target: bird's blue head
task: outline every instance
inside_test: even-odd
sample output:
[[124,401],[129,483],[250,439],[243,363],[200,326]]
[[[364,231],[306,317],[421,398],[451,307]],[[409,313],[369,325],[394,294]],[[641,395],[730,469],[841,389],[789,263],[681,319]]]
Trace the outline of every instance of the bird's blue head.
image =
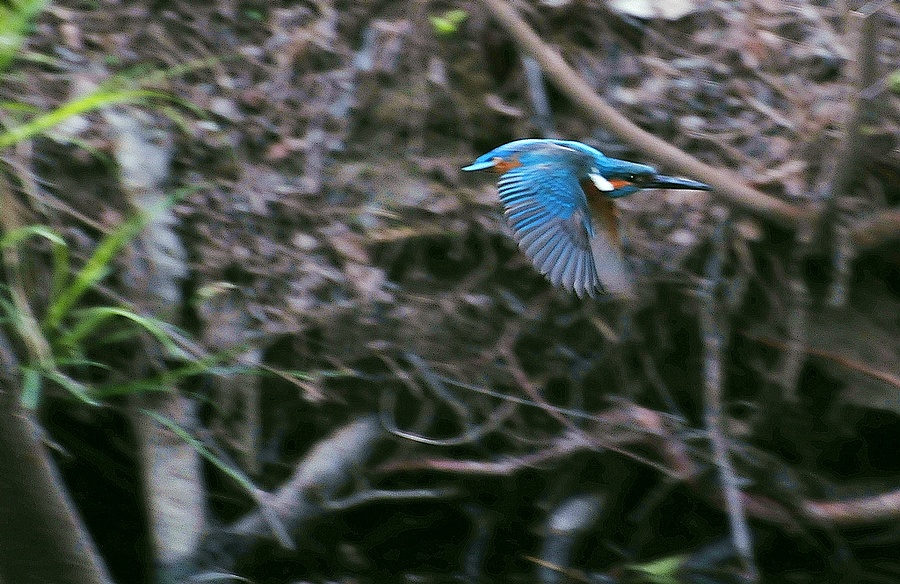
[[[510,142],[500,146],[480,156],[471,164],[461,169],[465,171],[488,170],[502,174],[513,168],[546,162],[551,158],[556,159],[560,157],[567,162],[570,157],[573,163],[585,153],[582,149],[587,149],[601,155],[599,151],[577,142],[541,139],[523,139]],[[577,150],[570,150],[573,144],[577,146]],[[567,152],[571,152],[572,156],[568,156]]]
[[[691,180],[667,176],[658,173],[654,167],[604,156],[596,161],[596,168],[599,175],[609,184],[603,185],[607,188],[600,188],[608,196],[614,198],[626,196],[643,189],[653,188],[660,189],[683,189],[710,190],[708,185]],[[594,178],[595,185],[599,182]],[[598,188],[602,185],[598,184]]]
[[563,164],[575,174],[579,180],[589,180],[606,196],[614,198],[626,196],[639,190],[651,188],[711,190],[708,185],[696,181],[659,174],[654,167],[608,157],[598,150],[577,141],[534,139],[523,139],[504,144],[477,158],[471,165],[464,167],[463,171],[490,170],[502,174],[514,168],[536,164]]

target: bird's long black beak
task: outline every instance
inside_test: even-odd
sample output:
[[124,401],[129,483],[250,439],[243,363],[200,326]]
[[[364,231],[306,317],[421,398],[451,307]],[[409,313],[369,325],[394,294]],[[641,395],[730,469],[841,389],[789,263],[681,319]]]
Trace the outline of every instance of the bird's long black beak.
[[655,175],[653,179],[643,188],[671,189],[696,190],[709,191],[713,188],[704,183],[688,179],[679,178],[662,175]]

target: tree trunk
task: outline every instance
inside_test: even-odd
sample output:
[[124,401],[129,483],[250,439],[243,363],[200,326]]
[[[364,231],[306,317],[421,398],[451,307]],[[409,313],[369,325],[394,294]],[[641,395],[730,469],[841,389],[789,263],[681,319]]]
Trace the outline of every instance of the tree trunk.
[[111,580],[87,532],[81,523],[40,440],[41,431],[29,413],[20,406],[17,392],[11,388],[7,378],[0,387],[0,543],[0,582],[21,584],[111,584]]

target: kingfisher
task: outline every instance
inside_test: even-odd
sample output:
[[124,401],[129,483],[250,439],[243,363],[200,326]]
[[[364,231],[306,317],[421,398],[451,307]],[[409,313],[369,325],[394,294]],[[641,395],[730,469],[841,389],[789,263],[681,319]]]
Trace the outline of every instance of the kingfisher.
[[647,188],[686,189],[709,191],[711,187],[701,182],[659,174],[652,166],[607,157],[597,149],[576,141],[548,139],[521,139],[502,145],[481,156],[462,171],[489,170],[499,174],[498,190],[505,217],[521,250],[550,282],[582,297],[611,296],[622,299],[632,299],[636,297],[634,274],[623,257],[616,199]]

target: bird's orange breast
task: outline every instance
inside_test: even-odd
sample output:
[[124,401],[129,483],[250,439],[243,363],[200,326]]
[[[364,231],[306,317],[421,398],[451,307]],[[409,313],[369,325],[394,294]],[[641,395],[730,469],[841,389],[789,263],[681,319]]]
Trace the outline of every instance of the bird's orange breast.
[[[585,193],[593,217],[602,223],[603,228],[605,228],[610,235],[610,239],[616,246],[620,246],[620,239],[618,223],[618,209],[612,199],[603,194],[590,180],[581,180],[581,186]],[[610,181],[617,189],[616,181]]]

